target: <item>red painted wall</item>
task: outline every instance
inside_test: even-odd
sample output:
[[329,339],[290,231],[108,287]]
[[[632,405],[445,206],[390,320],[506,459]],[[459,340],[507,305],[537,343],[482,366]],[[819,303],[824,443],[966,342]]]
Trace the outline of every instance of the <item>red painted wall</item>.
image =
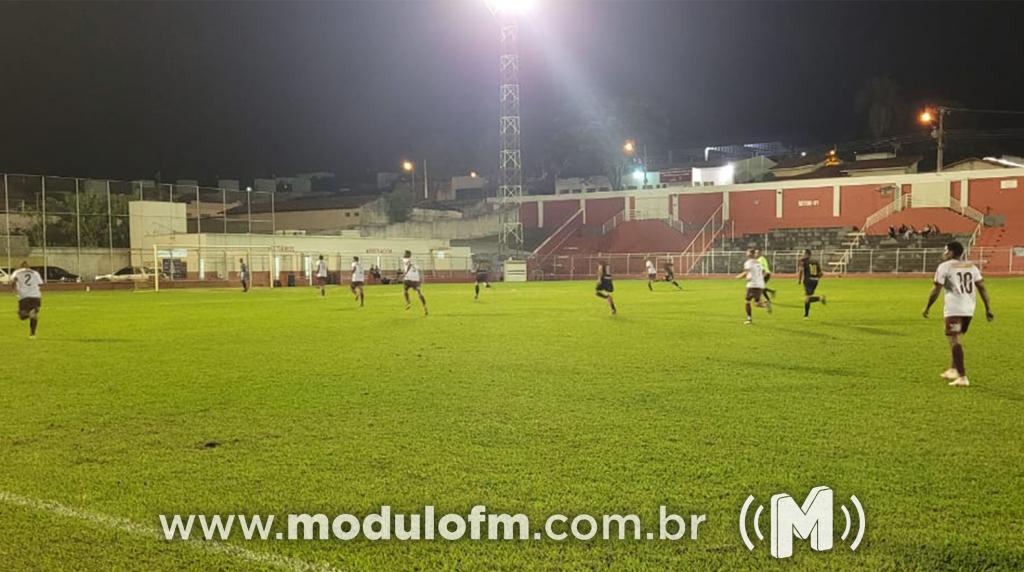
[[[783,219],[776,222],[775,227],[782,228],[798,228],[838,226],[837,218],[832,216],[833,210],[833,187],[812,188],[783,190]],[[818,205],[799,206],[801,201],[817,201]]]
[[702,194],[681,195],[679,201],[679,211],[676,215],[676,218],[690,225],[703,225],[708,219],[722,203],[722,193],[706,193]]
[[1000,189],[1000,181],[1011,179],[981,179],[969,181],[969,205],[983,213],[1004,216],[1005,220],[1004,232],[1000,233],[1000,243],[1005,246],[1024,246],[1024,177],[1016,177],[1017,183],[1017,189]]
[[590,199],[586,200],[586,223],[588,226],[597,225],[601,225],[619,213],[624,210],[625,202],[624,198],[607,198],[605,199]]
[[883,194],[880,190],[884,185],[845,185],[841,187],[840,208],[840,215],[831,226],[855,226],[860,227],[864,222],[866,218],[885,206],[892,203],[896,198],[894,192]]
[[580,209],[579,200],[560,200],[558,201],[549,201],[544,203],[544,207],[543,228],[557,228],[567,221],[567,220]]
[[538,228],[538,203],[535,202],[520,203],[520,220],[524,228]]
[[730,218],[733,222],[736,234],[764,233],[779,223],[775,216],[775,190],[763,190],[765,191],[735,192],[729,194],[729,210]]

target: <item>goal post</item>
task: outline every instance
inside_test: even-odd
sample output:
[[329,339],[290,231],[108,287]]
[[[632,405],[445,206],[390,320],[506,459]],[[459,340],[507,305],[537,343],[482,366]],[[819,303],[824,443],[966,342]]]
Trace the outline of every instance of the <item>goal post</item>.
[[235,287],[240,285],[243,263],[248,272],[249,285],[253,288],[274,288],[281,275],[292,271],[294,253],[280,251],[271,246],[229,245],[203,246],[172,244],[154,244],[151,252],[145,255],[148,276],[147,281],[152,283],[153,289],[158,291],[162,288],[187,287]]

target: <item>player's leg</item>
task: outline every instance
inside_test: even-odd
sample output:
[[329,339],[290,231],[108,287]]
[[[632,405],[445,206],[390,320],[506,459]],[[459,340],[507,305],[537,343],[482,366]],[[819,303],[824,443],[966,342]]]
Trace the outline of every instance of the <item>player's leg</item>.
[[38,309],[32,309],[29,313],[30,337],[35,338],[38,325]]
[[475,294],[474,299],[478,299],[479,298],[480,288],[480,282],[476,280],[475,285]]
[[968,386],[969,382],[966,373],[964,351],[962,343],[963,336],[967,333],[971,321],[970,317],[952,317],[946,319],[946,334],[950,344],[951,354],[952,369],[955,369],[957,377],[948,385],[955,386]]
[[649,275],[648,280],[648,284],[649,291],[653,291],[653,283],[654,279],[653,277]]
[[357,289],[358,293],[357,297],[361,308],[364,306],[364,292],[363,285],[359,285]]
[[409,295],[410,284],[406,283],[403,286],[403,294],[405,301],[406,305],[405,309],[407,310],[411,308],[411,301]]
[[755,298],[755,292],[749,288],[746,293],[745,300],[745,308],[746,318],[745,323],[752,323],[752,302]]
[[415,289],[424,311],[424,314],[427,315],[428,313],[427,302],[423,294],[420,286],[417,286]]

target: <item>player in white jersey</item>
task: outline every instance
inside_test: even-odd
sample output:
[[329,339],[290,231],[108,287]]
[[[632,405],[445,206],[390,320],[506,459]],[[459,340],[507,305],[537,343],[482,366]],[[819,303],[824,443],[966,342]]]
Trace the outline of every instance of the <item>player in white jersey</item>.
[[951,367],[940,376],[950,381],[949,385],[964,387],[970,385],[965,370],[962,337],[967,333],[975,311],[976,303],[975,291],[980,294],[985,306],[986,317],[989,322],[994,319],[990,304],[990,300],[979,269],[972,263],[963,259],[964,248],[961,243],[954,241],[947,244],[944,254],[945,261],[938,266],[934,278],[934,284],[923,313],[924,318],[928,318],[931,307],[936,302],[940,292],[945,291],[943,309],[945,334],[950,345],[952,357]]
[[315,268],[315,278],[316,284],[319,288],[322,297],[325,296],[325,288],[328,277],[328,270],[326,261],[324,259],[323,255],[320,255]]
[[653,284],[657,278],[657,271],[655,263],[648,257],[645,262],[646,271],[648,279],[648,287],[650,291],[653,291]]
[[365,271],[359,260],[359,256],[354,256],[351,266],[351,273],[350,288],[354,296],[355,300],[359,302],[361,308],[364,304],[364,293],[363,289],[365,278]]
[[29,320],[31,340],[35,338],[38,324],[38,316],[41,306],[41,287],[43,280],[39,273],[29,268],[26,262],[22,262],[19,268],[11,276],[11,284],[18,298],[18,313],[20,320]]
[[406,310],[411,309],[411,301],[408,293],[410,289],[415,290],[421,302],[425,315],[428,315],[427,303],[421,290],[422,278],[419,270],[412,258],[411,251],[406,250],[402,260],[403,278],[403,293],[406,303]]
[[737,275],[736,278],[747,278],[745,302],[746,317],[745,324],[752,324],[752,308],[751,301],[753,301],[757,307],[766,308],[770,314],[772,310],[771,302],[766,297],[765,302],[761,300],[765,286],[764,275],[764,269],[758,261],[754,249],[747,249],[747,258],[743,266],[744,271]]

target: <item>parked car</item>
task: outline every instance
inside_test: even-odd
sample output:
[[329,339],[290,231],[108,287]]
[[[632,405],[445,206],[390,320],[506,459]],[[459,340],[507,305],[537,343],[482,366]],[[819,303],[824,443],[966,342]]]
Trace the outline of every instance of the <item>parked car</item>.
[[[95,281],[110,281],[114,282],[125,281],[147,281],[155,275],[153,269],[146,267],[142,267],[126,266],[110,274],[96,276]],[[161,271],[161,278],[166,278],[167,274]]]
[[42,276],[43,276],[45,282],[76,282],[80,281],[80,277],[60,267],[54,266],[46,266],[44,272],[44,267],[40,266],[30,267]]

